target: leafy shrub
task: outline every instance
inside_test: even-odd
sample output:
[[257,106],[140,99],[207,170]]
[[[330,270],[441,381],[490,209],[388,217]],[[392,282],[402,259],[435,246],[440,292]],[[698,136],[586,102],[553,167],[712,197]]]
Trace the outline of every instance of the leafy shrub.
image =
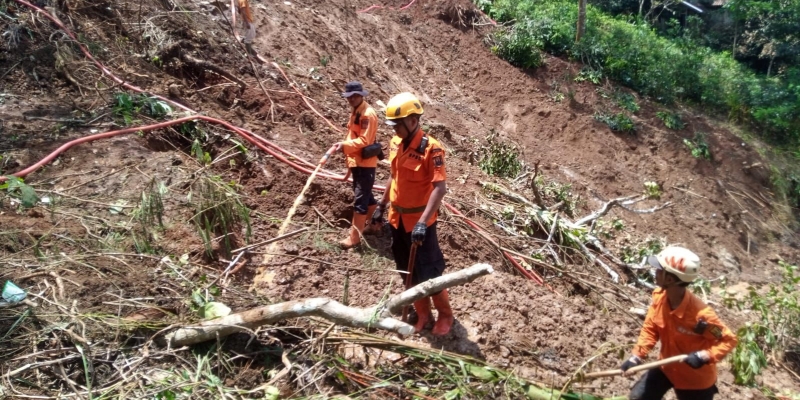
[[596,85],[601,83],[602,77],[603,76],[601,71],[590,68],[584,67],[574,79],[577,82],[581,82],[588,81]]
[[800,67],[789,67],[772,77],[759,76],[735,60],[726,52],[716,52],[697,44],[691,37],[665,38],[658,35],[648,23],[606,15],[592,5],[587,6],[587,32],[580,42],[574,43],[577,2],[558,0],[542,2],[531,0],[496,0],[492,2],[480,1],[480,6],[494,18],[502,22],[515,21],[508,34],[497,36],[497,54],[517,65],[530,67],[541,64],[537,50],[559,55],[566,54],[608,77],[660,102],[668,104],[677,100],[688,100],[714,111],[727,112],[731,119],[749,124],[775,143],[797,146],[800,142]]
[[497,44],[492,49],[495,54],[516,66],[523,68],[537,68],[543,64],[543,56],[540,50],[541,42],[530,36],[526,29],[515,26],[505,30],[501,30],[496,33],[495,39]]
[[684,128],[685,124],[678,113],[676,113],[665,111],[660,111],[656,113],[658,118],[662,120],[667,128],[674,130],[679,130]]
[[507,144],[497,140],[496,134],[493,132],[487,137],[487,145],[480,148],[479,152],[480,156],[478,164],[480,169],[486,173],[492,175],[509,178],[514,178],[521,172],[523,165],[519,157],[517,146]]
[[614,131],[626,132],[631,134],[635,133],[635,126],[632,120],[626,115],[622,113],[611,114],[599,112],[594,115],[595,119],[608,125],[611,130]]
[[710,150],[705,138],[707,134],[699,132],[694,135],[694,140],[684,139],[684,144],[690,149],[692,156],[696,158],[711,159],[711,155]]
[[736,307],[740,310],[751,310],[757,316],[757,321],[748,324],[737,331],[739,342],[732,355],[732,368],[735,378],[735,383],[743,385],[751,385],[755,383],[755,378],[767,364],[768,360],[766,354],[779,354],[787,350],[800,351],[800,297],[797,293],[797,288],[800,283],[800,276],[797,272],[798,267],[781,261],[779,265],[783,268],[783,279],[779,285],[771,285],[770,290],[763,295],[759,294],[755,288],[751,287],[747,297],[741,301],[731,298],[724,299],[727,305]]

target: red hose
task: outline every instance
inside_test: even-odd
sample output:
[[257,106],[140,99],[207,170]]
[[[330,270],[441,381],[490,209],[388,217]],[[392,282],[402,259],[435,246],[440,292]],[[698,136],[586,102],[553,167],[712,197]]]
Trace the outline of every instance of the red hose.
[[[501,250],[502,253],[509,261],[521,274],[529,279],[533,280],[541,285],[545,284],[543,279],[534,271],[530,271],[521,266],[510,253]],[[485,232],[483,229],[465,216],[460,211],[450,204],[443,202],[443,205],[449,210],[459,217],[463,218],[466,223],[475,230],[479,232]],[[552,290],[549,285],[546,286]]]
[[[23,177],[38,169],[44,165],[50,162],[59,155],[75,145],[118,135],[141,131],[149,131],[196,120],[201,120],[212,123],[221,125],[235,132],[252,144],[295,169],[301,172],[309,174],[314,171],[288,159],[278,152],[273,149],[266,146],[254,138],[244,130],[237,127],[225,121],[206,116],[195,115],[145,126],[129,128],[101,133],[87,136],[70,141],[64,144],[33,165],[23,170],[13,174],[14,176]],[[342,176],[329,173],[319,175],[333,179],[343,180]],[[0,176],[0,183],[7,179]]]

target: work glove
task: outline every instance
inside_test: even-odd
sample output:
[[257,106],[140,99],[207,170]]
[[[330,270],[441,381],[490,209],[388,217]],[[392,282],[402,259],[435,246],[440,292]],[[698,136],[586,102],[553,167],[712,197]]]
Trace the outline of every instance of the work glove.
[[690,366],[695,369],[699,369],[704,365],[708,363],[708,360],[701,356],[699,352],[693,352],[686,358],[684,362]]
[[411,238],[414,243],[421,245],[424,241],[426,233],[427,226],[425,222],[419,222],[415,224],[415,225],[411,233]]
[[624,372],[633,367],[640,365],[642,361],[639,357],[635,356],[632,356],[621,365],[620,369]]
[[384,220],[383,218],[385,205],[383,204],[378,204],[376,208],[371,217],[371,224],[376,224],[378,225],[383,224]]

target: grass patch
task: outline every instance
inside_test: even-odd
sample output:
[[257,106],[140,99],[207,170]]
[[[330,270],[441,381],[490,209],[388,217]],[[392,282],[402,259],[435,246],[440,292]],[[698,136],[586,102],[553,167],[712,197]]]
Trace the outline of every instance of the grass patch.
[[250,211],[242,202],[240,197],[231,185],[223,183],[219,177],[206,177],[198,180],[194,185],[190,194],[190,199],[193,203],[195,213],[191,219],[203,241],[206,253],[209,257],[213,257],[213,242],[221,241],[220,249],[226,257],[230,258],[235,236],[238,230],[243,230],[245,242],[249,243],[251,234]]

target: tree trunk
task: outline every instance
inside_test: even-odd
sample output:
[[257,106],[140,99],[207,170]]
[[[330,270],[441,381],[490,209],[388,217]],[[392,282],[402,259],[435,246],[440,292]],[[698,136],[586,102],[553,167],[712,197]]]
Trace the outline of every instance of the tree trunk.
[[576,43],[579,42],[585,33],[586,17],[586,6],[587,0],[579,0],[579,8],[576,33]]

